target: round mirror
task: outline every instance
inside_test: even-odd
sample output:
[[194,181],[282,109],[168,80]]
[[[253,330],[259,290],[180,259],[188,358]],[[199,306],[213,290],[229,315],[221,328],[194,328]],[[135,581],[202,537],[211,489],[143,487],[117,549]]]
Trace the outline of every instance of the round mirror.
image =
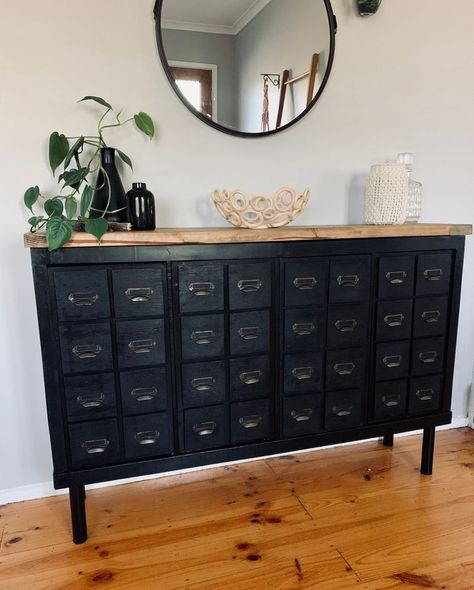
[[174,90],[185,105],[204,122],[222,131],[239,136],[263,136],[285,129],[303,117],[317,102],[329,78],[334,56],[336,23],[329,0],[157,0],[155,10],[158,45],[162,63]]

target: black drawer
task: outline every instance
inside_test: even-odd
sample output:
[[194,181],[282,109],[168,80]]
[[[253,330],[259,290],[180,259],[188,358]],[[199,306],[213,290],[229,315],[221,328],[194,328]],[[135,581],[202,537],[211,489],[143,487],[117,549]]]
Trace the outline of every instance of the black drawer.
[[110,316],[107,270],[83,270],[65,271],[55,270],[54,275],[54,280],[58,314],[58,318],[63,321],[72,320],[85,320],[106,318]]
[[224,406],[213,406],[213,407],[190,409],[184,411],[184,442],[186,451],[194,451],[220,447],[225,446],[228,442],[227,431]]
[[259,440],[270,439],[273,435],[273,421],[269,400],[252,401],[235,403],[231,405],[231,442],[235,444],[251,442]]
[[320,309],[287,309],[285,312],[285,350],[288,352],[315,350],[321,349],[324,344],[325,334],[325,312]]
[[407,299],[405,300],[399,300],[379,301],[377,308],[376,333],[377,340],[395,340],[408,339],[411,337],[412,317],[412,300]]
[[68,419],[71,422],[84,420],[114,417],[116,414],[115,382],[113,373],[106,373],[97,375],[89,375],[77,377],[65,377],[65,391]]
[[326,370],[326,389],[343,389],[348,388],[350,389],[363,384],[365,380],[366,364],[364,349],[357,348],[338,351],[330,351],[327,353]]
[[401,341],[399,342],[384,343],[376,345],[376,357],[375,362],[376,380],[381,381],[393,379],[400,379],[408,376],[410,368],[410,341]]
[[381,257],[379,261],[378,292],[379,298],[390,298],[409,297],[413,296],[414,289],[415,263],[415,256],[391,256],[389,257]]
[[166,455],[172,453],[173,449],[171,435],[170,416],[166,413],[159,413],[142,416],[128,417],[123,419],[124,431],[125,455],[127,459],[137,459],[145,457]]
[[441,335],[446,332],[448,311],[448,297],[431,297],[429,298],[420,298],[415,301],[414,328],[414,337],[421,337],[426,336]]
[[113,365],[110,325],[107,321],[102,323],[72,325],[67,323],[59,327],[62,364],[64,373],[91,372],[106,370],[111,369]]
[[271,263],[266,262],[260,263],[233,264],[229,265],[229,305],[230,309],[244,309],[266,307],[270,307],[271,303],[272,282],[271,279]]
[[406,414],[406,406],[408,385],[406,379],[379,383],[375,384],[374,401],[374,409],[373,413],[375,421],[382,421],[391,420],[404,417]]
[[346,348],[364,345],[367,340],[368,318],[368,307],[364,305],[348,305],[344,306],[333,306],[329,308],[327,326],[327,346],[330,348]]
[[224,318],[222,314],[216,315],[209,315],[186,317],[181,318],[181,340],[182,356],[184,360],[201,359],[219,357],[224,355],[225,346],[224,331]]
[[452,257],[450,253],[441,253],[418,256],[416,291],[416,295],[431,295],[444,294],[449,292],[451,276],[451,269]]
[[168,408],[168,399],[166,369],[163,367],[127,371],[121,371],[120,376],[121,390],[122,410],[124,415],[130,415],[154,413]]
[[288,438],[319,433],[323,430],[324,402],[324,396],[320,394],[314,395],[302,395],[296,396],[283,400],[283,437]]
[[118,363],[121,368],[161,364],[164,364],[166,355],[164,324],[164,319],[121,321],[117,322],[117,345]]
[[105,420],[72,424],[69,427],[70,447],[72,468],[99,466],[118,462],[120,458],[119,439],[116,419]]
[[361,421],[362,399],[362,395],[360,390],[347,390],[349,391],[327,393],[325,403],[325,429],[330,431],[354,428],[360,425]]
[[339,260],[332,260],[330,267],[329,301],[335,303],[358,302],[364,302],[368,300],[370,293],[370,264],[371,260],[369,256],[361,256],[357,257],[344,257]]
[[435,375],[431,376],[414,378],[410,380],[409,400],[408,410],[411,415],[416,415],[428,413],[432,413],[440,409],[441,393],[441,375]]
[[319,352],[310,353],[286,354],[284,360],[284,394],[312,393],[321,391],[323,386],[323,354]]
[[226,396],[226,373],[224,360],[208,362],[188,364],[182,366],[182,401],[184,407],[189,407],[204,406],[216,403],[224,403]]
[[164,315],[163,290],[163,278],[162,269],[157,266],[153,268],[131,269],[116,270],[112,271],[115,311],[116,318],[157,315]]
[[444,338],[436,338],[420,339],[414,341],[412,347],[412,367],[411,371],[413,375],[422,375],[442,372],[444,364],[444,351],[445,343]]
[[270,332],[269,311],[254,311],[246,312],[232,313],[230,317],[230,347],[231,355],[237,355],[268,352],[270,343]]
[[182,313],[189,312],[202,312],[222,310],[224,306],[224,269],[222,264],[211,264],[203,262],[201,263],[180,264],[178,268],[178,275],[180,310]]
[[327,260],[313,259],[287,261],[285,265],[285,306],[317,305],[326,303],[327,299],[328,271],[328,264]]
[[271,382],[270,369],[270,360],[268,356],[257,356],[247,358],[230,360],[230,399],[234,401],[254,399],[261,397],[269,396],[270,391]]

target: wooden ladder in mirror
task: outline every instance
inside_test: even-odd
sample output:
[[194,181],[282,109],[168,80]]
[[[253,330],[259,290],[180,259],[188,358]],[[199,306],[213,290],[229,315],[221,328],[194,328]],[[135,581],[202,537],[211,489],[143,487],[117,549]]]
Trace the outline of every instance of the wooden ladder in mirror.
[[290,79],[290,70],[284,70],[281,80],[280,91],[279,105],[276,124],[276,129],[281,127],[282,120],[287,88],[289,85],[308,77],[308,88],[306,105],[309,106],[313,99],[318,65],[319,61],[319,53],[312,54],[310,69],[302,74]]

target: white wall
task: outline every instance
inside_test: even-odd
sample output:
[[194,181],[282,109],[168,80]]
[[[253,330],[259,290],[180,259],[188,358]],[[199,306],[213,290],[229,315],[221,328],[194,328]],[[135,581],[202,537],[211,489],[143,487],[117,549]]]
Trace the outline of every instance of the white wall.
[[[80,4],[55,0],[1,2],[0,39],[0,160],[1,171],[0,298],[0,490],[51,480],[51,467],[35,306],[28,252],[21,247],[27,216],[20,203],[24,188],[37,182],[45,189],[52,186],[46,163],[46,140],[51,130],[82,131],[93,124],[92,108],[74,104],[84,94],[97,94],[132,111],[143,109],[153,114],[158,123],[158,140],[151,145],[137,134],[122,131],[115,135],[116,143],[135,158],[135,179],[147,181],[158,198],[158,223],[162,226],[224,225],[210,204],[209,194],[216,187],[240,187],[246,190],[272,191],[285,184],[312,188],[312,201],[299,221],[305,224],[337,224],[361,219],[362,180],[372,162],[390,157],[402,150],[416,153],[416,177],[425,184],[423,221],[474,222],[474,8],[471,0],[457,0],[454,15],[443,0],[386,0],[377,16],[364,20],[353,15],[352,0],[333,0],[339,23],[336,59],[332,77],[320,103],[301,123],[286,132],[263,140],[246,140],[217,133],[188,113],[170,88],[158,62],[152,13],[153,0],[82,0]],[[465,417],[474,356],[473,249],[470,242],[467,258],[454,387],[454,416]]]

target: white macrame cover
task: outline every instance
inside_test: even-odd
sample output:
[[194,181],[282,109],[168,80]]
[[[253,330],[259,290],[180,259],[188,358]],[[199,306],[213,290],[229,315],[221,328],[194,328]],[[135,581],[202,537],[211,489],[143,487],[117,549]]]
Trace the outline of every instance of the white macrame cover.
[[408,200],[409,174],[405,165],[395,164],[389,164],[385,165],[372,165],[367,185],[365,212],[365,220],[367,224],[402,224],[406,221]]

